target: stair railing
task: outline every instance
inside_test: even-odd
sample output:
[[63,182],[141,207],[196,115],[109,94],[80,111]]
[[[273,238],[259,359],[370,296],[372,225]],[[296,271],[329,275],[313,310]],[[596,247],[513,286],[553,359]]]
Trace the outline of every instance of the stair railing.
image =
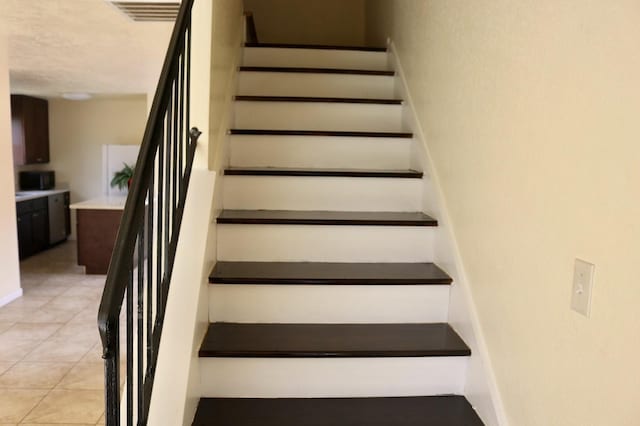
[[[98,323],[105,366],[105,418],[107,426],[121,425],[121,403],[126,406],[126,425],[146,425],[148,416],[168,293],[195,150],[200,132],[195,128],[190,129],[191,16],[194,0],[183,0],[175,24],[148,120],[114,248],[98,313]],[[121,344],[125,346],[126,399],[121,400]],[[122,325],[125,329],[124,336],[119,332]]]

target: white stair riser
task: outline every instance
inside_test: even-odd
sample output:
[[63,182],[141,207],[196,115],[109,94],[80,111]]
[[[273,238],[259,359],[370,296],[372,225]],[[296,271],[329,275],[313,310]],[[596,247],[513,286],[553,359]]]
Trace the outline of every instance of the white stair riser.
[[234,285],[216,284],[209,287],[209,316],[211,322],[272,323],[406,323],[447,322],[449,287],[445,285],[245,285]]
[[421,211],[421,179],[385,178],[308,177],[288,176],[231,176],[226,176],[223,191],[223,205],[225,209],[305,210],[366,211]]
[[339,103],[292,102],[236,101],[234,105],[235,111],[235,127],[240,129],[303,130],[352,131],[381,131],[398,132],[402,131],[402,105]]
[[306,73],[254,72],[240,72],[238,78],[238,95],[247,95],[299,96],[318,97],[382,98],[394,98],[394,76],[379,76],[332,74]]
[[424,357],[422,358],[344,358],[340,359],[306,358],[204,358],[200,361],[202,397],[252,397],[259,398],[275,397],[353,397],[434,395],[463,393],[467,361],[467,357]]
[[411,139],[391,138],[365,138],[310,136],[255,136],[235,135],[230,137],[230,162],[232,167],[281,167],[304,168],[348,168],[371,169],[410,169],[410,163]]
[[352,51],[338,50],[283,48],[259,48],[245,47],[243,61],[243,66],[289,67],[330,68],[372,70],[385,70],[389,69],[387,53],[383,52]]
[[338,262],[433,262],[433,243],[435,228],[431,227],[396,226],[358,226],[276,225],[218,224],[217,229],[217,257],[219,261],[315,261]]

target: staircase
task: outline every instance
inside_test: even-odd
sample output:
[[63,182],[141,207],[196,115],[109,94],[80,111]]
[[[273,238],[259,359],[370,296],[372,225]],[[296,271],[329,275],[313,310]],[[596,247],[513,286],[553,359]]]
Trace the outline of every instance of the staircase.
[[433,262],[437,220],[422,212],[423,172],[411,169],[412,135],[403,125],[403,102],[394,97],[394,72],[389,70],[386,49],[262,44],[247,44],[238,78],[238,92],[234,104],[234,128],[230,130],[229,167],[223,172],[223,210],[217,219],[217,262],[210,276],[209,309],[210,325],[199,352],[202,395],[193,424],[212,426],[276,425],[281,426],[471,426],[483,424],[463,395],[470,349],[447,322],[451,278]]

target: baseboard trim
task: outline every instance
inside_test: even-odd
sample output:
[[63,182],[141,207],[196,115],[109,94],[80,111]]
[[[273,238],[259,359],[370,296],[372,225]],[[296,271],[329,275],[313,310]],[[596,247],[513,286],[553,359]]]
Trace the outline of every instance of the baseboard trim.
[[0,299],[0,307],[2,307],[21,297],[23,295],[23,291],[22,288],[20,288],[16,290],[5,296],[1,298]]

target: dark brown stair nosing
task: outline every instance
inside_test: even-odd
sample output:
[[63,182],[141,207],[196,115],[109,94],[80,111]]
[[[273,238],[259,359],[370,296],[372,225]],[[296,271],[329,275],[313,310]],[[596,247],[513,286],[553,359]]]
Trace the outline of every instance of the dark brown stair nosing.
[[361,137],[384,138],[412,138],[413,134],[409,132],[379,132],[357,131],[337,131],[315,130],[282,130],[260,129],[230,129],[229,132],[232,135],[263,135],[286,136],[319,136],[342,137]]
[[324,45],[289,44],[273,43],[245,43],[245,47],[260,48],[274,48],[297,49],[326,50],[343,50],[354,51],[377,52],[388,52],[386,47],[353,46]]
[[268,358],[361,358],[384,357],[464,357],[471,355],[471,350],[448,323],[348,324],[234,323],[217,322],[210,324],[199,352],[199,357]]
[[290,73],[308,73],[331,74],[365,75],[376,76],[394,76],[396,72],[388,70],[372,70],[352,69],[330,68],[304,67],[273,67],[251,66],[242,66],[238,69],[242,72],[267,72]]
[[311,169],[281,168],[239,167],[229,168],[224,170],[224,174],[230,176],[293,176],[316,177],[350,177],[373,178],[400,178],[419,179],[423,177],[423,173],[415,170],[379,170],[357,169]]
[[266,102],[285,102],[328,103],[366,104],[393,105],[402,105],[403,101],[400,99],[385,99],[363,98],[349,98],[327,97],[313,97],[291,96],[267,96],[245,95],[235,95],[235,101]]
[[326,262],[238,262],[220,261],[215,264],[208,279],[211,284],[268,284],[291,285],[450,285],[453,280],[449,275],[433,263],[348,263]]
[[287,225],[364,226],[391,226],[434,227],[438,225],[438,221],[421,212],[360,212],[320,211],[272,210],[222,210],[215,222],[219,224],[239,224],[262,225],[268,224]]
[[460,395],[438,395],[433,396],[318,398],[204,398],[200,399],[194,419],[193,426],[278,426],[483,426],[483,422],[465,397]]

